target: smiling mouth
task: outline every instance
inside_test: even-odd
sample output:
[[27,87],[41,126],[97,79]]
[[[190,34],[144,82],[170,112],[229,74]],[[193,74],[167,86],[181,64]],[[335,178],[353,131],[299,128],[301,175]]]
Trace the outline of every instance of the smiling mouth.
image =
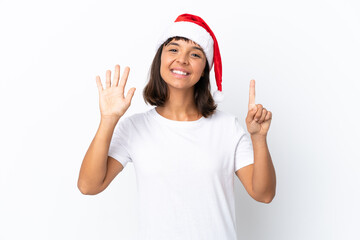
[[171,70],[171,72],[177,74],[185,76],[189,75],[189,73],[178,70]]

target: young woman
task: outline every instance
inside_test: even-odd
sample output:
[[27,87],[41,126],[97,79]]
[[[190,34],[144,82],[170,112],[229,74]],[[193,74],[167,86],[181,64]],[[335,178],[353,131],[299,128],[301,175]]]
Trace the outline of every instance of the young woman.
[[120,81],[120,66],[116,65],[112,84],[110,69],[106,73],[106,86],[104,90],[98,75],[96,79],[100,97],[101,122],[97,132],[84,158],[79,174],[78,187],[83,194],[97,194],[104,190],[129,161],[133,163],[137,178],[139,224],[138,229],[138,239],[172,240],[176,239],[237,240],[234,195],[234,173],[236,174],[251,197],[260,202],[270,203],[275,195],[276,177],[266,140],[272,114],[260,104],[255,104],[255,80],[250,81],[250,93],[246,124],[250,137],[241,126],[238,118],[228,113],[218,110],[210,91],[209,73],[214,65],[218,90],[216,94],[221,94],[221,63],[220,54],[215,36],[206,23],[199,16],[184,14],[178,17],[160,39],[159,46],[151,67],[150,79],[143,92],[144,101],[156,107],[148,111],[123,118],[130,104],[136,88],[131,88],[124,98],[124,90],[130,69],[126,67]]

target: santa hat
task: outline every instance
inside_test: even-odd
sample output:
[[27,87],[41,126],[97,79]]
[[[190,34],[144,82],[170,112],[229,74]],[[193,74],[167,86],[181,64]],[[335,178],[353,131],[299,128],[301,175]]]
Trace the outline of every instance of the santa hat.
[[220,53],[218,45],[216,38],[214,34],[210,28],[203,19],[197,16],[189,14],[182,14],[167,28],[160,38],[157,45],[157,49],[169,38],[177,36],[187,38],[195,42],[202,47],[206,56],[209,66],[210,71],[214,65],[215,78],[218,90],[213,93],[213,97],[216,102],[220,102],[224,100],[224,95],[222,92],[222,65]]

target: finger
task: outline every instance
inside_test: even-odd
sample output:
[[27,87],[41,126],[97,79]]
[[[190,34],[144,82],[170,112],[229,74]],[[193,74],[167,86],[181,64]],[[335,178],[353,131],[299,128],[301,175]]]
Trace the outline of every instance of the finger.
[[126,97],[126,101],[130,103],[131,105],[131,100],[133,96],[136,89],[137,88],[131,88],[128,92]]
[[130,69],[128,66],[126,66],[123,73],[120,81],[119,86],[121,89],[123,95],[125,87],[125,86],[127,82],[128,77]]
[[106,88],[110,88],[111,86],[111,72],[112,71],[108,70],[106,72]]
[[117,63],[117,65],[115,65],[115,71],[113,79],[113,86],[118,86],[119,79],[120,75],[120,67]]
[[255,121],[258,121],[260,119],[262,112],[263,106],[261,104],[257,104],[256,106],[258,110],[257,111],[254,118],[255,118]]
[[269,110],[266,115],[265,120],[266,121],[270,119],[272,119],[272,114]]
[[254,108],[253,108],[249,110],[248,111],[248,115],[247,116],[249,120],[249,121],[253,121],[254,118],[256,113],[257,113],[257,108],[255,104]]
[[96,76],[96,80],[97,86],[99,92],[103,91],[103,87],[101,81],[100,76]]
[[263,108],[261,116],[258,122],[259,123],[265,122],[264,121],[267,114],[267,110],[264,108]]
[[250,82],[249,95],[249,104],[248,109],[250,110],[256,106],[255,101],[255,80],[251,80]]

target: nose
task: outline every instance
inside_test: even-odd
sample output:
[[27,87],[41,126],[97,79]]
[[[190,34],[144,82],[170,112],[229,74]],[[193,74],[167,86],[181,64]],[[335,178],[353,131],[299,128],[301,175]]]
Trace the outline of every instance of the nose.
[[179,63],[184,64],[188,64],[188,57],[186,53],[180,53],[178,56],[176,61]]

